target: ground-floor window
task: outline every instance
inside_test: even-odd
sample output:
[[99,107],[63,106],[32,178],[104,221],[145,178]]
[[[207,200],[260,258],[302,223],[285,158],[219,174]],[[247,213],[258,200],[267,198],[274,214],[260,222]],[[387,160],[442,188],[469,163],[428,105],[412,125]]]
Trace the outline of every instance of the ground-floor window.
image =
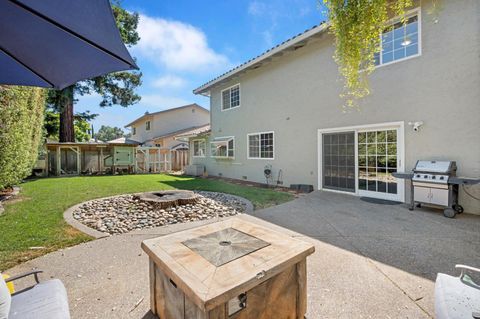
[[204,140],[194,140],[193,143],[193,156],[196,157],[204,157],[206,153],[206,144]]
[[211,143],[211,155],[212,157],[223,158],[233,158],[235,154],[234,149],[234,137],[217,137],[219,138],[214,138],[214,139]]
[[266,132],[264,133],[256,133],[248,134],[248,158],[255,159],[274,159],[274,132]]

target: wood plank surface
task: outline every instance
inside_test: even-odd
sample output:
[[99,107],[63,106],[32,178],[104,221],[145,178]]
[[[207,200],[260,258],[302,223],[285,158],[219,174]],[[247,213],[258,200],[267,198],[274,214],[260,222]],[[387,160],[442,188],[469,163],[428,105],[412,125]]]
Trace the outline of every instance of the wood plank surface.
[[[239,218],[232,218],[227,220],[144,241],[141,246],[159,269],[176,283],[179,290],[201,310],[211,310],[227,302],[241,293],[247,291],[300,262],[305,262],[306,257],[314,252],[314,246],[310,243],[282,234],[277,227],[273,230]],[[228,228],[232,228],[258,238],[270,244],[270,245],[227,263],[217,267],[182,243],[183,241],[213,233]]]
[[169,278],[164,275],[157,267],[155,272],[156,280],[155,278],[156,285],[156,299],[155,303],[157,308],[157,315],[162,319],[184,319],[185,297],[183,293],[180,289],[176,288]]
[[206,311],[202,310],[199,308],[191,301],[187,298],[185,298],[184,319],[207,319],[207,315]]
[[246,307],[235,315],[230,318],[235,319],[270,319],[274,318],[283,319],[295,319],[297,315],[297,298],[298,285],[296,281],[297,277],[296,267],[294,266],[275,276],[247,292],[247,300]]
[[153,314],[156,314],[155,295],[156,295],[155,288],[155,278],[156,278],[155,274],[155,270],[156,266],[151,258],[149,258],[149,274],[150,294],[150,304],[151,310]]
[[297,319],[304,319],[307,309],[307,271],[307,267],[306,260],[303,260],[296,264],[296,271],[298,287],[297,296]]
[[225,304],[223,304],[213,309],[208,312],[208,319],[226,319],[228,318],[228,314],[227,309]]

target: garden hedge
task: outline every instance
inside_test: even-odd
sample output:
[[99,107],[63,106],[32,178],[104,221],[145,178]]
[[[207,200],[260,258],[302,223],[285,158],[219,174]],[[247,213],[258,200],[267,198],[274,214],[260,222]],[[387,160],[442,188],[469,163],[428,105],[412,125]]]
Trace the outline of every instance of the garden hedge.
[[46,90],[38,88],[7,86],[0,86],[0,190],[7,188],[19,183],[23,179],[31,174],[31,171],[37,159],[39,146],[42,139],[45,101],[46,97]]

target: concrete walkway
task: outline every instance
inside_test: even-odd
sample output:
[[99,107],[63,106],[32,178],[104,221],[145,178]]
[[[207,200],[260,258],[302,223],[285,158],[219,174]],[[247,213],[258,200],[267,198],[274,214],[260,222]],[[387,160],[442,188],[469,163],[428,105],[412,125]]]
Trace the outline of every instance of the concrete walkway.
[[[433,292],[434,280],[437,272],[454,273],[454,264],[463,263],[478,267],[480,258],[480,216],[460,215],[455,219],[447,219],[437,211],[423,209],[411,212],[403,205],[382,205],[367,203],[356,197],[331,193],[316,192],[291,202],[253,213],[258,219],[244,214],[241,218],[252,219],[259,223],[268,221],[292,230],[279,230],[314,243],[317,251],[308,260],[308,318],[433,318]],[[150,318],[149,310],[148,270],[147,257],[139,247],[142,240],[211,222],[177,225],[105,238],[46,255],[16,267],[7,272],[14,274],[34,268],[40,268],[46,271],[43,278],[56,277],[64,281],[69,294],[72,318]]]

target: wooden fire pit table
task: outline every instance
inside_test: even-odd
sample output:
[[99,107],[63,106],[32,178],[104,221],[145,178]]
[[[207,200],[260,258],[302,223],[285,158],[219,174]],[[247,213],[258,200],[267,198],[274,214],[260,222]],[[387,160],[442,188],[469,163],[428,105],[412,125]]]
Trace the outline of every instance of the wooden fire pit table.
[[222,319],[233,318],[237,319],[284,318],[304,318],[307,302],[306,269],[306,257],[314,252],[314,246],[309,243],[293,238],[263,226],[237,218],[233,218],[224,221],[144,241],[141,246],[150,258],[150,275],[151,311],[162,319]]

